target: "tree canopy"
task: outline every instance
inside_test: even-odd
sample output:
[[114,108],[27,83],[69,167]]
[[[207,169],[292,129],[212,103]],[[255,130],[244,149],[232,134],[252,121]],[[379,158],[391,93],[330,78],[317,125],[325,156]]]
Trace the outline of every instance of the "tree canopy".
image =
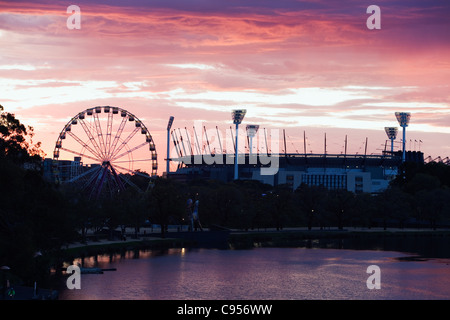
[[[45,253],[60,248],[63,243],[73,238],[75,232],[66,205],[66,201],[50,182],[44,181],[41,170],[42,158],[43,153],[40,149],[40,143],[32,143],[33,129],[24,125],[11,113],[1,112],[0,118],[0,265],[9,266],[14,274],[22,276],[23,281],[31,281],[37,276],[35,268],[37,252]],[[4,107],[0,106],[2,112]]]
[[44,155],[43,151],[40,149],[41,143],[33,143],[34,129],[30,126],[26,126],[19,121],[13,113],[4,112],[4,108],[0,104],[0,159],[7,159],[16,163],[24,164],[25,163],[32,163],[39,164]]

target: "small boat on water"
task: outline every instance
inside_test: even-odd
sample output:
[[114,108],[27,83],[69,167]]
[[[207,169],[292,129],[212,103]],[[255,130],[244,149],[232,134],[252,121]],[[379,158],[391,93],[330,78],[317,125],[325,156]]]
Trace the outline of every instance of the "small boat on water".
[[101,268],[91,267],[80,267],[80,270],[81,274],[103,274],[103,270]]
[[103,274],[104,271],[115,271],[118,269],[114,268],[107,268],[89,267],[80,267],[81,274]]
[[[81,275],[82,274],[103,274],[104,271],[115,271],[118,269],[114,268],[107,268],[89,267],[83,267],[79,266]],[[66,268],[63,268],[63,270],[66,270]]]

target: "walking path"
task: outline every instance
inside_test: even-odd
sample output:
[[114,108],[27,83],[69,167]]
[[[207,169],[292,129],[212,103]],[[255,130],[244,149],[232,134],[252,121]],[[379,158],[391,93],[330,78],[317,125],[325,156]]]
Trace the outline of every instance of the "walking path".
[[[79,242],[72,243],[65,246],[66,249],[83,247],[87,246],[106,245],[108,244],[123,243],[138,242],[144,240],[139,238],[137,239],[128,238],[130,239],[122,240],[106,240],[104,239],[96,241],[87,241],[83,243]],[[146,237],[145,240],[155,240],[160,239],[162,238],[150,237]]]
[[[232,230],[233,233],[240,234],[244,234],[246,233],[251,234],[267,232],[293,232],[297,231],[306,232],[322,232],[326,233],[330,231],[335,232],[366,232],[370,233],[381,232],[387,232],[391,233],[400,232],[433,232],[433,230],[428,228],[388,228],[386,231],[382,228],[360,228],[348,227],[343,230],[339,230],[336,228],[324,228],[322,229],[315,227],[310,230],[305,227],[301,227],[297,228],[284,228],[278,231],[274,228],[263,228],[251,230]],[[152,231],[142,232],[139,234],[139,238],[133,238],[129,237],[124,240],[116,239],[118,240],[108,240],[104,239],[93,241],[94,240],[89,240],[83,243],[78,242],[69,244],[65,246],[66,249],[90,246],[103,245],[121,243],[129,243],[143,241],[161,240],[160,234],[160,230],[153,229]],[[435,231],[437,232],[442,231],[450,232],[450,229],[440,229]],[[174,232],[178,230],[169,230],[169,232]],[[172,238],[164,238],[166,241]],[[127,234],[132,234],[131,232]]]

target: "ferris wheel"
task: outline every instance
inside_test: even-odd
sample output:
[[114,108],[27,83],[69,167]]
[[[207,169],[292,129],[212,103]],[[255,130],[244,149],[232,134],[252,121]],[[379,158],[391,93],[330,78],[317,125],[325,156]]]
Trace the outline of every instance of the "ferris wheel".
[[53,154],[53,171],[57,183],[70,183],[88,192],[90,197],[98,197],[104,194],[114,194],[130,186],[142,190],[149,186],[152,178],[157,175],[157,157],[156,148],[152,137],[146,126],[134,115],[126,110],[117,107],[99,106],[84,110],[72,118],[64,127],[58,137]]

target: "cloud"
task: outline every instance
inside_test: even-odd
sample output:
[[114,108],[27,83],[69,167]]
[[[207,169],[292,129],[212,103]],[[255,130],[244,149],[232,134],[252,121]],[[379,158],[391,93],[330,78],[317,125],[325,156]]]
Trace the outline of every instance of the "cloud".
[[[410,132],[438,132],[440,142],[448,140],[449,121],[450,40],[448,36],[450,4],[440,1],[378,1],[382,11],[382,30],[366,29],[367,5],[355,0],[335,2],[317,0],[303,1],[269,1],[263,0],[233,1],[110,1],[76,1],[82,10],[81,30],[68,30],[66,26],[68,4],[64,1],[40,1],[0,1],[0,40],[4,44],[0,58],[0,81],[3,105],[21,115],[41,130],[39,136],[48,143],[45,147],[51,149],[55,135],[65,122],[82,109],[97,105],[117,105],[131,108],[155,129],[162,146],[168,117],[173,114],[181,127],[191,127],[194,120],[205,120],[210,126],[221,125],[228,127],[232,108],[248,108],[246,120],[270,127],[307,128],[321,145],[324,128],[329,132],[333,130],[343,136],[343,132],[370,132],[371,139],[385,140],[384,125],[397,125],[392,112],[406,110],[414,113]],[[436,142],[433,148],[443,150]]]

